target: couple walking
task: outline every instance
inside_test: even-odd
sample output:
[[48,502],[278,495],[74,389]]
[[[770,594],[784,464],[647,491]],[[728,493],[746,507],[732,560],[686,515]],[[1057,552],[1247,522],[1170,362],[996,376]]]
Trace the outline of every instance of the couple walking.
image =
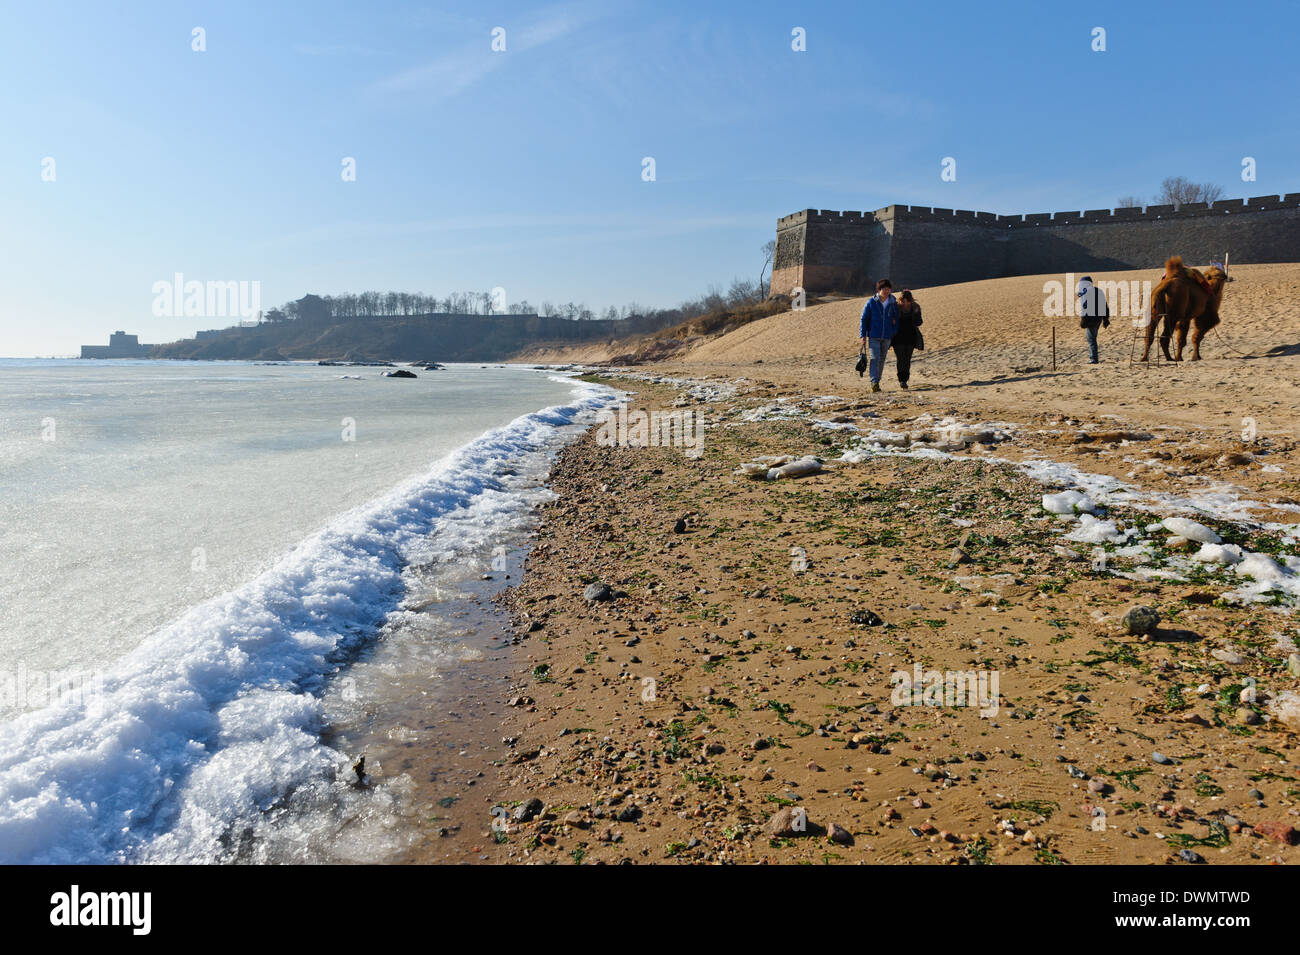
[[862,350],[870,352],[869,372],[872,392],[879,392],[887,352],[892,347],[895,352],[898,378],[901,388],[907,390],[913,349],[924,348],[919,327],[922,323],[921,310],[909,290],[902,290],[900,303],[892,294],[892,285],[888,279],[882,279],[876,285],[877,293],[865,304],[860,317],[860,335]]

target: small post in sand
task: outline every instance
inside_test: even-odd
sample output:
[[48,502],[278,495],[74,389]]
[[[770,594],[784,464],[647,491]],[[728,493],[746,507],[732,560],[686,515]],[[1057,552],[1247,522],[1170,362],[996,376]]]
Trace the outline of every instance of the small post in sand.
[[1052,353],[1052,368],[1054,372],[1056,369],[1056,330],[1053,324],[1052,331],[1052,341],[1051,345]]

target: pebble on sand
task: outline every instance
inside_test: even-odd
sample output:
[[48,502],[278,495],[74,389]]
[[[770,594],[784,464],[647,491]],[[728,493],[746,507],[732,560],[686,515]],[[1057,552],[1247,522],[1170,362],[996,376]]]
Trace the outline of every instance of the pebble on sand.
[[534,818],[542,812],[544,805],[540,799],[533,797],[520,804],[515,810],[513,814],[513,820],[516,822],[527,822]]
[[777,837],[785,837],[800,836],[806,834],[808,826],[805,811],[799,807],[782,807],[768,820],[767,831],[770,836]]
[[1256,834],[1264,837],[1273,839],[1287,845],[1295,845],[1300,839],[1295,828],[1284,822],[1267,821],[1254,824],[1253,829]]
[[585,600],[591,603],[612,600],[612,591],[609,585],[599,582],[595,582],[586,587],[583,594]]
[[1147,606],[1136,606],[1129,609],[1123,617],[1123,623],[1128,632],[1135,635],[1145,634],[1154,630],[1161,620],[1160,615],[1154,608]]

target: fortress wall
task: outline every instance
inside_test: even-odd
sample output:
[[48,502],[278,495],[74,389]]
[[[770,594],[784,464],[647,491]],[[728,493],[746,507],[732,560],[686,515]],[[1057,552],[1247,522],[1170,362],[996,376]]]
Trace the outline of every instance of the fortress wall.
[[895,205],[868,214],[809,210],[779,219],[777,253],[771,288],[779,293],[800,286],[811,292],[860,290],[878,277],[889,276],[897,288],[930,286],[1012,275],[1159,268],[1170,255],[1179,254],[1190,264],[1203,266],[1230,253],[1232,263],[1300,262],[1300,192],[1285,195],[1173,206],[1151,206],[1144,209],[1088,210],[1006,216],[965,210]]
[[889,275],[898,220],[898,209],[907,207],[890,206],[873,213],[873,224],[868,234],[866,253],[863,270],[864,288],[871,291],[873,280]]
[[804,280],[805,245],[807,230],[807,219],[810,214],[815,214],[815,210],[805,210],[778,219],[776,244],[769,290],[773,293],[789,294],[796,287],[807,287]]
[[890,261],[879,276],[888,276],[896,290],[906,287],[926,287],[1005,275],[1008,244],[997,224],[997,217],[989,213],[919,207],[898,207]]
[[1230,252],[1232,261],[1239,264],[1300,261],[1300,204],[1246,206],[1239,200],[1174,210],[1170,207],[1151,207],[1140,217],[1121,209],[1122,215],[1105,215],[1072,224],[1061,224],[1059,215],[1049,224],[1012,226],[1007,229],[1007,275],[1017,275],[1071,271],[1078,272],[1148,268],[1159,271],[1167,257],[1180,254],[1189,265],[1204,266]]
[[859,288],[867,279],[863,273],[869,236],[875,221],[871,213],[851,212],[838,213],[825,210],[809,217],[804,246],[804,287],[847,291]]

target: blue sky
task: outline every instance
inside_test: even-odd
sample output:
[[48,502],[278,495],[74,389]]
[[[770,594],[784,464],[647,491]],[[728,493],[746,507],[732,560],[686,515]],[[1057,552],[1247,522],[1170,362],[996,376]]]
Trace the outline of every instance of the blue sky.
[[[66,355],[123,327],[147,341],[169,341],[226,321],[153,316],[153,283],[182,272],[188,281],[260,281],[264,308],[299,296],[371,289],[445,292],[504,286],[510,300],[669,305],[742,275],[756,277],[777,217],[802,208],[871,209],[896,202],[1014,213],[1109,207],[1122,195],[1150,196],[1168,174],[1219,183],[1230,198],[1300,191],[1300,68],[1293,53],[1300,5],[1282,2],[1222,3],[715,3],[626,0],[544,3],[4,3],[0,32],[0,355]],[[957,158],[957,181],[939,179],[944,156]],[[1240,181],[1245,156],[1257,161],[1257,182]],[[356,182],[341,179],[342,157],[356,158]],[[505,28],[506,52],[491,51],[491,30]],[[791,50],[793,28],[806,30],[806,52]],[[1106,29],[1106,53],[1090,49],[1097,26]],[[206,52],[190,49],[195,26],[205,29]],[[656,181],[640,177],[645,156],[655,158]],[[41,181],[44,158],[55,159],[55,182]]]

